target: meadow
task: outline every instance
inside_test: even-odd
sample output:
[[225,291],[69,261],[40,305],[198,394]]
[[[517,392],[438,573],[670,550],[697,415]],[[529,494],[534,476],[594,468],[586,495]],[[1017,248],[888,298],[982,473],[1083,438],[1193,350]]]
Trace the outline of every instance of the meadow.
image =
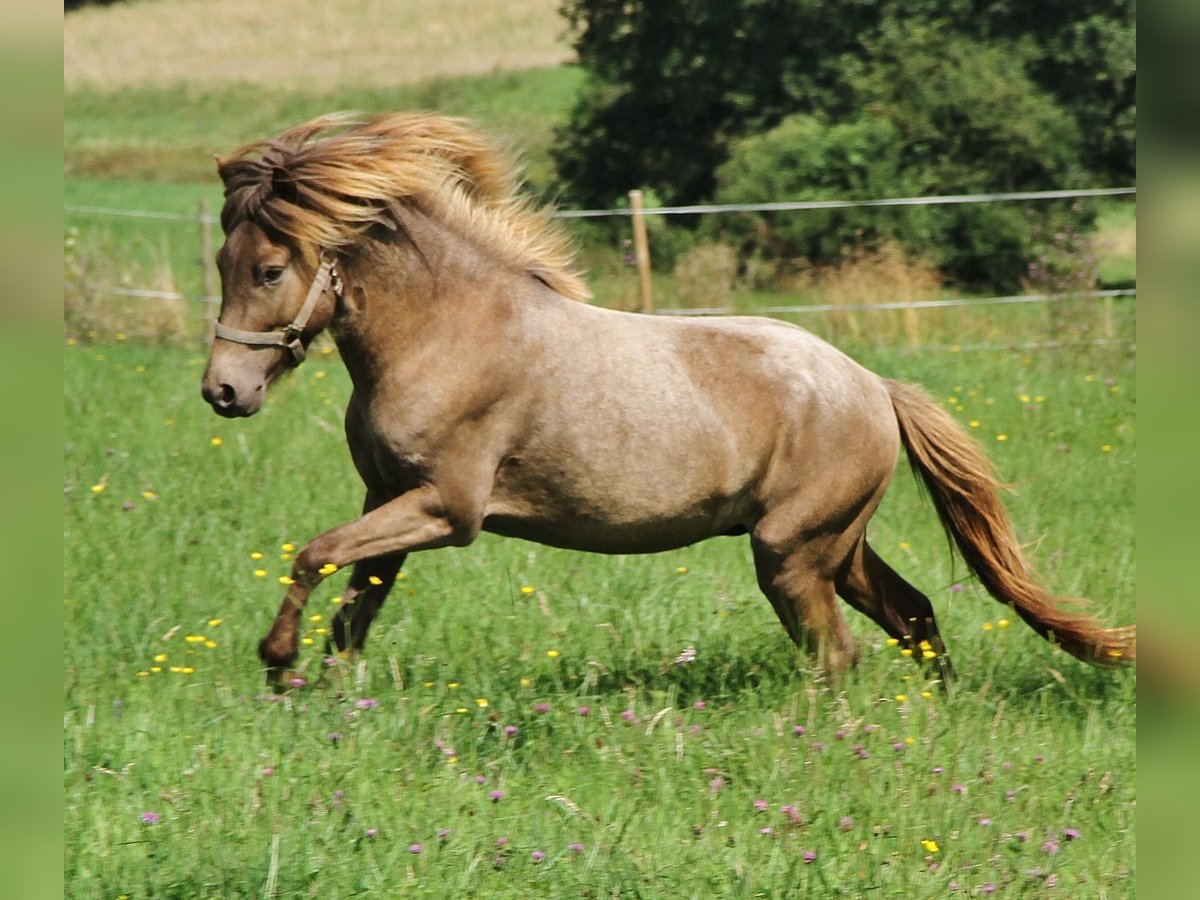
[[[950,553],[933,511],[902,463],[870,533],[881,555],[932,598],[960,678],[945,693],[865,619],[845,610],[865,646],[861,666],[842,683],[830,683],[791,645],[756,586],[746,538],[724,538],[656,556],[593,557],[485,535],[472,546],[412,556],[358,659],[327,658],[324,645],[345,575],[331,577],[309,604],[298,685],[285,694],[270,693],[254,649],[282,597],[290,557],[312,536],[357,514],[362,494],[341,434],[349,381],[328,344],[279,385],[253,420],[224,421],[201,401],[204,306],[88,294],[78,283],[202,293],[198,224],[67,212],[68,321],[64,357],[64,895],[72,897],[795,897],[1133,897],[1136,836],[1135,672],[1095,670],[1056,651],[983,593]],[[88,9],[65,18],[65,203],[195,215],[201,200],[220,204],[212,157],[328,110],[428,108],[472,117],[523,153],[531,185],[544,198],[556,195],[547,150],[584,77],[575,67],[547,64],[565,52],[551,0],[514,4],[506,26],[459,3],[408,3],[411,18],[387,26],[422,37],[393,69],[379,63],[377,0],[340,4],[336,22],[315,28],[309,4],[187,1]],[[1132,300],[1109,308],[1070,304],[922,312],[922,347],[905,350],[900,313],[797,317],[888,377],[921,382],[980,439],[1013,489],[1006,500],[1035,567],[1055,592],[1092,598],[1094,612],[1117,625],[1134,621],[1135,364]],[[584,261],[600,301],[627,306],[636,280],[610,235],[583,232]],[[1134,215],[1130,204],[1106,208],[1097,242],[1110,281],[1134,277]],[[213,29],[214,9],[270,23],[270,66],[253,69],[245,47],[227,53],[226,40],[263,29]],[[748,311],[808,298],[738,285],[731,302]],[[972,347],[1088,340],[1111,330],[1110,346],[997,350]],[[366,48],[340,55],[341,69],[304,67],[334,41]],[[668,266],[654,276],[664,306],[688,300]],[[501,45],[505,53],[446,50]]]
[[[984,594],[952,560],[934,515],[903,466],[870,530],[875,547],[934,600],[960,678],[945,695],[867,621],[846,610],[865,645],[862,666],[842,684],[830,684],[790,645],[755,585],[746,539],[729,538],[654,556],[596,557],[486,536],[472,546],[411,557],[360,660],[327,659],[323,645],[343,575],[333,576],[308,608],[299,687],[282,696],[268,692],[254,649],[282,594],[289,556],[311,536],[355,514],[361,498],[339,427],[349,384],[334,353],[316,355],[277,388],[255,420],[221,421],[197,396],[203,355],[191,349],[72,342],[65,348],[64,875],[68,897],[395,896],[943,896],[1132,896],[1135,864],[1135,674],[1092,669],[1055,651]],[[1015,490],[1008,504],[1042,577],[1061,594],[1095,597],[1095,612],[1117,623],[1133,620],[1134,379],[1129,355],[1105,351],[1082,356],[863,351],[862,361],[889,375],[923,382],[980,437]]]

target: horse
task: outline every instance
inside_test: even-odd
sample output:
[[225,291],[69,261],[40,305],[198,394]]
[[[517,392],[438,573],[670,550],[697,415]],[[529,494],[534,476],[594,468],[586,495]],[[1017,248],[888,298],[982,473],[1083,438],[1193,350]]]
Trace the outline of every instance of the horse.
[[325,115],[216,161],[224,187],[223,243],[217,255],[223,297],[201,395],[221,417],[252,416],[277,377],[301,362],[318,333],[330,332],[353,384],[344,419],[349,452],[366,489],[362,515],[317,536],[295,556],[285,598],[258,650],[271,682],[282,687],[298,655],[298,624],[309,595],[330,573],[353,566],[327,649],[357,653],[409,552],[470,544],[483,531],[581,551],[616,554],[664,551],[723,535],[749,535],[757,580],[788,635],[834,678],[855,665],[859,648],[836,601],[839,596],[920,658],[933,659],[942,682],[953,674],[930,600],[889,566],[867,542],[866,527],[884,496],[903,446],[953,545],[986,590],[1041,635],[1080,660],[1107,667],[1135,658],[1135,626],[1110,628],[1048,593],[1031,572],[999,495],[1001,487],[986,455],[961,425],[919,386],[880,377],[803,328],[769,318],[652,316],[592,306],[569,241],[547,210],[527,198],[508,159],[468,121],[425,113],[357,116]]

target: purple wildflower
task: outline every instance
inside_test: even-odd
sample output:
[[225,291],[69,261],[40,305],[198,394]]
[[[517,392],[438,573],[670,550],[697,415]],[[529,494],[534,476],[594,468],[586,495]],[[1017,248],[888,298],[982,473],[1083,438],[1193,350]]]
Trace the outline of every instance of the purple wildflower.
[[753,805],[756,811],[765,811],[769,805],[767,801],[762,799],[756,799],[753,801]]
[[502,847],[508,843],[508,838],[504,836],[496,837],[495,844],[498,847]]
[[723,788],[725,781],[719,774],[710,780],[709,787],[710,791],[715,795]]
[[1081,836],[1081,832],[1073,828],[1068,828],[1064,830],[1063,835],[1064,839],[1069,841],[1077,839]]
[[539,703],[534,706],[534,712],[541,714],[548,713],[551,708],[548,704],[544,703]]
[[479,774],[474,777],[474,779],[477,784],[482,784],[486,783],[487,779],[485,775]]
[[989,826],[992,824],[992,820],[987,817],[980,817],[977,823],[981,826]]
[[585,717],[590,715],[590,707],[586,706],[582,706],[578,708],[578,715]]
[[146,824],[155,824],[159,822],[161,817],[159,813],[151,811],[146,811],[140,814],[141,821]]
[[630,709],[628,709],[619,714],[623,721],[630,722],[634,722],[636,719],[636,715],[634,711]]
[[365,836],[369,839],[374,839],[378,834],[378,830],[375,828],[370,828],[365,831]]
[[306,683],[305,679],[297,676],[290,679],[290,683],[293,687],[297,688],[304,687]]
[[981,891],[985,894],[989,894],[994,893],[996,889],[996,885],[993,883],[987,882],[989,883],[984,883],[981,887]]
[[892,744],[893,750],[898,751],[903,751],[907,745],[902,741],[897,741]]
[[844,816],[839,819],[839,829],[843,831],[850,831],[854,826],[854,819],[849,816]]
[[504,729],[504,734],[509,737],[515,736],[518,733],[519,729],[516,725],[507,725]]
[[356,708],[361,709],[372,709],[378,707],[378,700],[373,698],[361,698],[356,701]]
[[583,843],[573,843],[569,844],[567,849],[574,853],[582,853],[585,849]]
[[840,728],[835,731],[834,735],[835,739],[839,740],[843,740],[846,736],[847,733],[845,729]]
[[819,741],[814,741],[810,746],[814,751],[821,752],[825,751],[827,748],[827,744],[823,742]]
[[501,790],[494,790],[489,793],[489,798],[493,803],[497,803],[505,796],[505,792]]
[[415,855],[420,854],[424,849],[422,845],[418,843],[414,843],[408,846],[409,852]]
[[807,732],[805,726],[801,725],[795,725],[792,730],[794,735],[801,736]]
[[695,710],[700,711],[705,710],[707,705],[705,700],[698,700],[694,702],[693,707]]
[[546,854],[542,851],[536,850],[531,853],[531,859],[535,862],[540,862],[545,859]]
[[770,826],[767,826],[760,829],[760,834],[767,836],[772,835],[774,832]]
[[448,828],[441,828],[437,833],[437,837],[440,842],[445,842],[448,838],[452,830]]
[[854,745],[851,752],[859,759],[866,759],[870,758],[870,753],[861,745]]
[[1049,839],[1042,844],[1042,850],[1048,854],[1053,855],[1058,853],[1059,849],[1059,844],[1057,840]]
[[952,787],[953,792],[960,795],[964,795],[967,793],[967,789],[964,784],[959,783],[955,783]]
[[806,865],[814,862],[816,858],[816,854],[813,850],[809,850],[804,852],[803,859]]
[[956,593],[964,591],[964,586],[959,583],[955,583],[950,586],[949,590]]

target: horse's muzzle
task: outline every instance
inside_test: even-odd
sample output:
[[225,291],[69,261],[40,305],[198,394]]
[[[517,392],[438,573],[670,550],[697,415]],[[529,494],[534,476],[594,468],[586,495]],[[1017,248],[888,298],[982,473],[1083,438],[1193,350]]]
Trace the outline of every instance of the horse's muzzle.
[[230,384],[205,380],[202,384],[202,395],[217,414],[227,418],[246,417],[253,415],[261,408],[263,391],[261,387],[255,390],[240,392]]

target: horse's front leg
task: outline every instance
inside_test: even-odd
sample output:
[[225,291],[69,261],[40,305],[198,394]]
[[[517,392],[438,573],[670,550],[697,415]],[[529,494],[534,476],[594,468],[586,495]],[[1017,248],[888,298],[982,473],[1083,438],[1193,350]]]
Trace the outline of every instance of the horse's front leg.
[[355,564],[350,580],[343,594],[342,602],[332,622],[331,641],[327,642],[326,652],[362,649],[370,626],[384,602],[406,557],[403,553],[365,559]]
[[259,645],[259,655],[268,667],[268,679],[277,686],[285,686],[286,674],[298,655],[300,619],[311,592],[325,577],[338,569],[367,559],[401,557],[410,551],[471,543],[482,527],[484,502],[468,502],[469,494],[461,491],[451,492],[427,484],[377,507],[356,520],[336,527],[315,538],[295,558],[287,593],[270,629]]

